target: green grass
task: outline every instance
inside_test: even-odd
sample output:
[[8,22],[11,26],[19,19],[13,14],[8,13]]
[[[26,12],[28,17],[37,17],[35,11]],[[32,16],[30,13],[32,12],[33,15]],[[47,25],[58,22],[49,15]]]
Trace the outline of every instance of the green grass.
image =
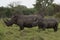
[[19,27],[16,25],[11,26],[13,27],[7,27],[2,20],[1,18],[0,23],[0,40],[60,40],[60,25],[59,23],[59,28],[57,32],[54,32],[53,29],[48,29],[45,31],[40,30],[40,32],[37,27],[30,28],[26,28],[22,31],[19,31]]

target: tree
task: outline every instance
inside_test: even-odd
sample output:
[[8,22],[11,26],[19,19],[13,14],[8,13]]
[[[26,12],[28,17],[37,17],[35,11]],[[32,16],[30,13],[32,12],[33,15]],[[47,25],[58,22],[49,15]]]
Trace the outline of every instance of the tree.
[[10,8],[12,15],[17,14],[23,14],[23,10],[27,9],[27,7],[22,5],[18,4],[18,2],[14,2],[12,3],[11,3],[7,6]]
[[34,14],[35,11],[37,11],[33,8],[27,8],[26,6],[20,5],[16,3],[13,3],[9,4],[9,6],[11,10],[12,15],[16,14],[20,14],[21,16],[21,14],[26,15]]
[[35,13],[36,11],[36,9],[32,8],[28,8],[24,10],[23,9],[23,14],[26,15],[30,15]]
[[46,11],[46,10],[48,6],[50,6],[53,2],[55,0],[36,0],[36,4],[34,5],[40,15],[41,14],[43,13],[43,14],[48,11]]
[[55,4],[51,4],[51,5],[47,7],[47,14],[46,12],[47,15],[52,16],[59,12],[60,12],[60,8],[59,10],[60,6],[60,5]]

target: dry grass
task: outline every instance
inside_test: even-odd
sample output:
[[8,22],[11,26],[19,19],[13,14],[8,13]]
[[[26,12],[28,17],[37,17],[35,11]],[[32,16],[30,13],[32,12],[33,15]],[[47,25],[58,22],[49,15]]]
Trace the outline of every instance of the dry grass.
[[54,32],[53,29],[49,29],[45,31],[40,30],[40,32],[37,27],[31,28],[26,28],[22,31],[19,31],[19,27],[15,25],[11,26],[13,27],[7,27],[3,22],[1,18],[0,25],[0,40],[60,40],[60,26],[59,24],[59,28],[57,32]]

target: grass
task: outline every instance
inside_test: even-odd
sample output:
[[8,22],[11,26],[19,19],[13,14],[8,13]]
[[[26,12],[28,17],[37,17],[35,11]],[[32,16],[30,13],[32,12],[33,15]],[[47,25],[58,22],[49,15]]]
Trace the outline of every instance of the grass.
[[40,30],[40,32],[37,27],[30,28],[26,28],[22,31],[19,31],[19,27],[16,25],[11,26],[13,27],[7,27],[2,20],[1,18],[0,25],[0,40],[60,40],[60,23],[58,27],[59,27],[57,32],[54,32],[53,29],[48,29],[44,31]]

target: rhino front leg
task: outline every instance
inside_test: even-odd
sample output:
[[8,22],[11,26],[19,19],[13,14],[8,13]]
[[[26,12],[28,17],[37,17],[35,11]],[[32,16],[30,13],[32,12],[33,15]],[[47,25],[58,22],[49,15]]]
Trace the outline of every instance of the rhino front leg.
[[20,30],[23,30],[25,28],[22,26],[21,25]]
[[58,28],[56,25],[54,28],[54,32],[55,32],[59,29]]
[[20,27],[19,31],[24,29],[24,26],[21,26],[20,24],[19,29]]

